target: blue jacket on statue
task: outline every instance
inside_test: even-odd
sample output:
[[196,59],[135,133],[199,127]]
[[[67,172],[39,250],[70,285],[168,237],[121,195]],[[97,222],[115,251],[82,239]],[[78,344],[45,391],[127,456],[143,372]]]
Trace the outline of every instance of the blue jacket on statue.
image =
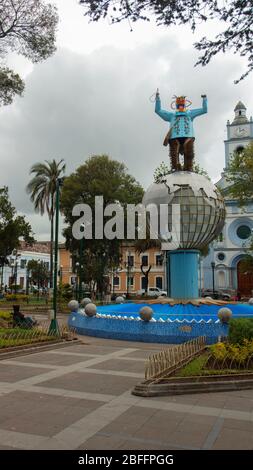
[[159,96],[157,96],[155,104],[155,112],[164,120],[170,122],[170,134],[169,138],[172,139],[194,137],[193,121],[196,117],[201,115],[207,113],[207,98],[205,97],[202,98],[202,108],[195,109],[191,110],[179,111],[171,112],[161,109],[161,101]]

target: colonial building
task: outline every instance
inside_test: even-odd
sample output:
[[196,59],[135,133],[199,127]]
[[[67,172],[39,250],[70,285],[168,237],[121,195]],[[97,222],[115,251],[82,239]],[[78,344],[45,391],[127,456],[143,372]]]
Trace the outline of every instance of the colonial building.
[[64,284],[75,285],[77,281],[77,274],[73,272],[72,263],[72,259],[71,254],[66,248],[64,243],[60,243],[62,244],[59,244],[59,273],[60,281]]
[[128,244],[123,244],[121,256],[121,265],[111,273],[111,293],[126,293],[133,294],[145,288],[145,276],[141,270],[142,265],[144,273],[150,268],[148,279],[148,287],[158,287],[166,290],[165,265],[164,256],[160,250],[154,248],[140,254],[135,250],[134,245]]
[[34,260],[44,263],[49,270],[50,263],[50,242],[37,242],[30,246],[21,240],[19,249],[15,250],[8,258],[9,260],[9,264],[3,268],[2,277],[1,281],[2,287],[6,286],[8,287],[12,285],[12,284],[16,284],[20,286],[20,289],[26,290],[29,274],[27,269],[27,265],[29,261]]
[[[237,201],[232,199],[228,192],[225,197],[226,213],[226,219],[224,228],[222,233],[217,241],[213,243],[208,257],[204,259],[202,272],[203,276],[202,283],[204,288],[213,288],[213,283],[215,288],[232,290],[236,292],[239,291],[241,295],[250,295],[253,288],[253,275],[249,273],[243,274],[240,271],[240,263],[245,255],[245,247],[251,236],[253,229],[253,202],[248,204],[243,209],[239,208]],[[240,100],[234,110],[235,114],[233,122],[227,121],[227,138],[225,141],[225,167],[221,178],[217,183],[218,188],[225,190],[229,187],[226,178],[226,170],[234,153],[242,150],[253,141],[253,121],[251,116],[248,120],[245,106]]]

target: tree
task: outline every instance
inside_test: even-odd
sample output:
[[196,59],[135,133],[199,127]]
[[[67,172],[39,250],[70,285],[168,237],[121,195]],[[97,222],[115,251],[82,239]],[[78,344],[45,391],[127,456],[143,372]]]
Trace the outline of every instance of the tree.
[[229,185],[225,190],[223,194],[228,195],[237,200],[240,206],[244,206],[253,199],[253,142],[239,152],[235,152],[233,157],[229,164],[225,174],[226,179]]
[[50,278],[50,274],[48,270],[47,265],[45,262],[36,260],[29,260],[27,264],[27,269],[30,273],[30,277],[32,282],[37,285],[38,289],[41,287],[46,287],[47,283]]
[[[0,0],[0,56],[2,60],[7,56],[9,52],[15,52],[29,59],[34,63],[42,61],[51,56],[55,52],[56,32],[56,28],[58,21],[58,17],[56,8],[53,4],[47,3],[43,0]],[[16,94],[21,95],[24,89],[24,83],[20,77],[11,70],[2,66],[0,69],[0,104],[6,105],[11,103]]]
[[106,155],[97,155],[89,158],[71,175],[65,179],[61,199],[61,210],[64,214],[67,227],[64,231],[66,242],[66,247],[71,250],[74,267],[77,261],[80,267],[83,266],[82,271],[82,280],[91,285],[94,280],[96,281],[97,289],[101,294],[105,291],[108,278],[108,274],[111,268],[119,265],[121,257],[120,252],[121,244],[121,240],[116,238],[109,240],[105,238],[101,239],[85,239],[83,249],[80,249],[80,241],[73,238],[72,231],[72,226],[76,218],[72,214],[73,207],[77,204],[84,203],[89,205],[92,210],[92,228],[94,229],[95,196],[103,196],[104,209],[108,204],[116,202],[124,207],[128,204],[137,204],[142,201],[143,190],[139,183],[131,175],[127,173],[127,169],[124,164],[111,159]]
[[20,244],[20,240],[22,237],[28,245],[32,245],[35,241],[33,237],[32,230],[30,224],[26,221],[24,216],[20,215],[17,215],[16,210],[9,200],[8,187],[0,188],[0,253],[1,267],[8,262],[8,256],[10,256],[14,249],[18,249]]
[[63,159],[57,162],[54,158],[51,162],[46,159],[45,163],[36,163],[31,168],[30,173],[35,175],[28,184],[26,188],[31,200],[34,204],[35,211],[40,213],[42,215],[47,212],[51,224],[50,251],[50,288],[53,284],[53,252],[54,230],[54,225],[55,203],[57,179],[63,175],[65,171],[65,164]]
[[224,26],[224,30],[213,39],[203,38],[194,44],[195,48],[203,53],[199,58],[196,65],[207,65],[210,61],[217,53],[231,50],[240,55],[248,58],[248,68],[235,83],[237,83],[248,75],[253,70],[252,37],[253,11],[252,4],[252,0],[226,0],[224,1],[214,0],[109,0],[80,0],[80,4],[84,4],[86,11],[86,15],[90,17],[92,21],[97,21],[102,18],[109,17],[112,23],[118,23],[125,19],[135,22],[140,19],[149,21],[150,14],[155,16],[157,24],[162,26],[181,25],[189,24],[194,33],[199,23],[204,23],[209,20],[219,20]]

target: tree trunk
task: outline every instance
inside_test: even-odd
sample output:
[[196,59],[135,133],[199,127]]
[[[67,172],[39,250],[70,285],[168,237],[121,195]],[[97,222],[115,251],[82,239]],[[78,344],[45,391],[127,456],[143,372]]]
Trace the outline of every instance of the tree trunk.
[[150,265],[148,269],[145,271],[144,272],[144,267],[145,266],[141,265],[141,272],[144,274],[145,278],[145,291],[146,295],[148,291],[149,279],[149,273],[150,271],[152,266]]

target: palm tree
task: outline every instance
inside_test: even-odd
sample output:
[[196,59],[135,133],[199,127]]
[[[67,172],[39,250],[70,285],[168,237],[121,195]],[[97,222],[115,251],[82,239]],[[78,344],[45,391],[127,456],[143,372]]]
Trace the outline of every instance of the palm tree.
[[65,163],[63,159],[58,162],[54,159],[51,161],[46,160],[45,163],[37,163],[32,166],[29,173],[35,175],[28,184],[26,189],[30,197],[31,200],[34,204],[35,211],[40,213],[42,215],[47,212],[51,224],[50,255],[50,288],[53,284],[53,251],[54,229],[55,200],[57,179],[63,175],[65,171]]

